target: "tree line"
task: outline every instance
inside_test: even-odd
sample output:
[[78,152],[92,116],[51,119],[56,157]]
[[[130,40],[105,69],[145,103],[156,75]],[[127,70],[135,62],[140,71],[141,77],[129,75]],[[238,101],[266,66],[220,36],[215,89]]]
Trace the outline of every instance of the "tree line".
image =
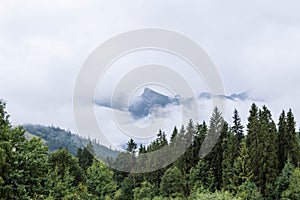
[[[269,109],[265,106],[258,108],[255,104],[251,106],[246,126],[243,126],[237,110],[234,111],[232,122],[226,122],[218,109],[214,109],[208,125],[204,122],[195,124],[191,119],[188,124],[179,128],[175,127],[169,140],[165,132],[159,130],[156,139],[146,146],[137,144],[132,138],[127,144],[127,150],[119,154],[116,159],[107,158],[106,163],[93,157],[93,147],[90,142],[86,147],[78,149],[76,156],[71,155],[68,150],[62,149],[49,153],[47,148],[38,137],[27,141],[24,136],[24,131],[22,127],[12,127],[9,121],[9,117],[5,109],[5,103],[0,101],[0,199],[113,199],[117,200],[136,199],[157,199],[245,199],[249,200],[268,199],[300,199],[300,144],[299,134],[296,130],[296,123],[292,111],[282,112],[276,125]],[[202,147],[214,134],[219,134],[216,143],[206,156],[199,155]],[[185,152],[172,164],[166,163],[166,157],[177,155],[183,148]],[[145,156],[160,149],[168,149],[167,153],[162,151],[162,157],[157,156],[149,157],[145,161]],[[147,172],[153,165],[158,163],[164,167],[152,172]],[[141,166],[146,169],[144,173],[135,173],[135,169]],[[117,167],[124,167],[123,171],[115,170]]]

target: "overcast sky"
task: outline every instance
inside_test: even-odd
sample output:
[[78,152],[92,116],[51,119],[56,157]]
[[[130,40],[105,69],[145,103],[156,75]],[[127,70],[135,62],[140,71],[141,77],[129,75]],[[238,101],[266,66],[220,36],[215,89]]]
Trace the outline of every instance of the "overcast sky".
[[75,130],[72,108],[72,96],[77,74],[85,60],[92,51],[103,42],[117,34],[135,29],[149,27],[173,30],[183,34],[191,38],[203,47],[215,64],[222,78],[226,94],[250,90],[256,98],[265,100],[265,104],[273,111],[276,120],[281,109],[293,108],[298,121],[300,123],[300,81],[299,77],[300,67],[300,2],[296,0],[278,1],[274,0],[232,1],[209,0],[205,1],[170,0],[126,1],[122,0],[80,1],[73,0],[67,1],[18,1],[0,0],[0,97],[7,102],[7,108],[14,125],[28,123],[54,125]]

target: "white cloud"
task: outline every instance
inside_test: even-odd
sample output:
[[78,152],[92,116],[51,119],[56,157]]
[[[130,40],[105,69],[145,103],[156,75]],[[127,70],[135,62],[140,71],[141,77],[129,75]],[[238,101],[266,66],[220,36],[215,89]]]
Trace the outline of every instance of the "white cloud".
[[[264,98],[269,106],[276,114],[283,108],[292,107],[296,116],[300,120],[300,106],[298,102],[300,95],[296,87],[300,85],[299,72],[300,59],[298,55],[300,51],[300,14],[298,10],[300,2],[295,0],[285,1],[252,1],[244,2],[235,0],[223,1],[181,1],[167,0],[162,2],[158,0],[148,1],[46,1],[5,1],[0,2],[0,97],[8,101],[8,110],[15,125],[27,122],[57,125],[75,130],[72,113],[72,93],[77,74],[82,64],[89,54],[102,42],[121,32],[144,27],[156,27],[170,29],[185,34],[200,44],[209,54],[219,70],[227,93],[241,92],[249,89],[259,98]],[[238,110],[249,110],[248,105],[237,104]]]

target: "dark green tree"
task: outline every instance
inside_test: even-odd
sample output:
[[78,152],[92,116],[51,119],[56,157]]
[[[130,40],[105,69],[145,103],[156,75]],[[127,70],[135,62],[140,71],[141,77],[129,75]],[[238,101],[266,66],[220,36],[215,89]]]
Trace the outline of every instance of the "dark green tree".
[[271,192],[267,190],[267,185],[273,184],[278,174],[278,159],[276,149],[277,151],[276,145],[277,137],[276,126],[272,118],[271,112],[267,108],[265,105],[259,113],[259,121],[260,125],[258,130],[260,134],[259,135],[258,152],[260,153],[256,156],[259,158],[257,164],[259,168],[258,179],[257,184],[261,190],[264,195],[266,195]]
[[240,144],[244,137],[244,135],[243,131],[244,127],[241,122],[241,119],[238,113],[237,109],[235,109],[234,112],[233,119],[233,123],[232,130],[235,136],[236,145],[235,146],[235,157],[239,156],[238,155],[238,152],[240,148]]
[[189,190],[191,191],[195,191],[199,188],[203,188],[206,190],[211,191],[215,191],[215,180],[214,176],[213,171],[209,166],[206,160],[202,159],[200,159],[197,165],[191,169],[190,173],[189,174]]
[[74,181],[74,176],[71,175],[70,172],[69,168],[67,168],[63,169],[63,175],[61,169],[59,169],[57,165],[55,167],[49,170],[48,177],[46,184],[46,188],[48,189],[47,199],[64,199],[65,197],[70,195],[74,193],[77,187],[73,185]]
[[0,197],[4,199],[27,199],[43,197],[45,190],[44,185],[46,180],[44,175],[47,174],[47,165],[48,161],[47,154],[47,147],[43,146],[41,140],[34,138],[30,140],[26,140],[24,134],[25,132],[22,127],[12,127],[9,121],[9,117],[5,109],[5,104],[0,100]]
[[150,199],[149,200],[154,198],[155,194],[155,186],[152,184],[146,181],[145,181],[141,183],[141,186],[134,189],[134,200],[146,200]]
[[249,151],[244,140],[243,140],[240,145],[239,155],[235,161],[234,164],[234,171],[233,182],[231,183],[232,187],[234,190],[234,192],[237,192],[239,186],[243,184],[244,182],[249,181],[253,179],[253,174],[250,156],[249,155]]
[[229,131],[229,133],[228,137],[225,138],[222,144],[223,148],[223,152],[222,171],[222,180],[223,188],[227,190],[232,191],[233,189],[233,185],[232,185],[234,177],[234,165],[236,154],[236,142],[234,133],[231,131]]
[[87,179],[86,183],[87,187],[89,193],[93,194],[93,199],[97,199],[101,200],[107,198],[112,198],[115,191],[116,191],[117,187],[117,186],[113,179],[113,171],[111,170],[101,161],[94,159],[93,163],[87,170]]
[[244,200],[263,200],[263,198],[261,194],[255,184],[249,180],[248,180],[245,182],[240,186],[239,185],[237,196]]
[[299,166],[300,156],[300,152],[297,135],[295,127],[296,127],[296,123],[291,109],[290,108],[287,114],[287,129],[286,127],[287,135],[287,140],[289,147],[287,153],[287,157],[291,159],[291,163],[295,166]]
[[258,174],[259,172],[259,165],[257,165],[259,158],[258,156],[260,152],[259,151],[258,146],[260,142],[260,136],[259,134],[260,130],[258,111],[258,107],[254,104],[253,103],[250,110],[250,114],[248,118],[247,131],[246,143],[251,165],[251,171],[253,172],[253,176],[251,180],[252,180],[257,183],[259,180]]
[[184,178],[181,172],[177,167],[173,167],[173,168],[168,169],[163,176],[160,185],[160,191],[162,196],[167,197],[183,197],[184,193]]
[[281,173],[277,178],[275,183],[273,199],[275,199],[280,200],[283,192],[284,191],[288,189],[290,183],[290,179],[293,173],[294,169],[293,165],[291,164],[289,160],[288,161],[284,167]]
[[134,154],[136,152],[137,146],[137,145],[133,139],[132,138],[127,142],[127,146],[126,150],[131,153]]
[[89,142],[85,148],[84,146],[84,149],[79,148],[77,152],[77,153],[76,157],[78,158],[78,162],[81,168],[85,171],[86,171],[88,167],[89,167],[93,164],[94,154],[94,150],[93,146],[91,142]]
[[[210,120],[210,125],[208,133],[209,136],[215,138],[213,139],[218,138],[216,143],[213,147],[211,151],[205,158],[208,162],[210,167],[213,171],[215,179],[215,183],[216,189],[221,189],[222,181],[222,177],[223,171],[222,173],[223,152],[224,150],[222,145],[224,140],[228,137],[228,131],[229,133],[228,125],[224,120],[221,113],[218,109],[217,107],[216,107],[213,112],[212,116]],[[213,145],[211,141],[210,143],[208,144]]]
[[134,187],[134,183],[132,179],[128,177],[126,178],[125,178],[121,185],[121,195],[120,199],[123,200],[130,200],[134,199],[134,192],[133,194]]
[[299,188],[300,182],[300,169],[298,168],[296,168],[293,173],[290,179],[290,183],[288,188],[283,192],[282,197],[283,200],[299,200],[300,198],[300,186]]
[[51,153],[49,156],[49,161],[50,167],[51,169],[55,169],[57,166],[58,174],[63,177],[67,169],[68,171],[69,169],[70,177],[71,175],[74,179],[72,184],[73,186],[77,186],[80,182],[85,182],[84,174],[82,168],[79,166],[78,159],[77,159],[71,155],[67,149],[60,149],[56,151]]

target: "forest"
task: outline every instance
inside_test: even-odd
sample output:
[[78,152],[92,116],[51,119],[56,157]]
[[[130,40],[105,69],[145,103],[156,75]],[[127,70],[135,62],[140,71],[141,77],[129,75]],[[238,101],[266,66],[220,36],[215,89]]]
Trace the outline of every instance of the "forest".
[[[166,200],[177,199],[188,200],[197,199],[201,200],[217,199],[221,200],[238,199],[252,200],[267,199],[300,200],[300,140],[299,133],[296,129],[296,122],[292,110],[282,111],[277,123],[273,118],[270,110],[265,106],[259,108],[254,104],[250,107],[247,124],[243,125],[238,111],[234,110],[231,122],[226,122],[218,108],[215,108],[208,123],[204,122],[198,123],[190,120],[188,124],[181,127],[175,127],[169,139],[164,131],[159,130],[156,139],[146,146],[139,145],[132,138],[127,144],[127,150],[121,153],[115,158],[108,157],[104,160],[97,159],[93,156],[94,148],[91,142],[79,149],[74,157],[67,149],[63,148],[50,152],[40,138],[26,139],[24,135],[25,131],[21,126],[17,127],[12,126],[5,108],[5,103],[0,100],[0,199],[25,199],[70,200],[85,199],[114,200]],[[135,173],[136,166],[143,166],[146,170],[152,163],[161,162],[163,160],[154,156],[150,162],[144,162],[143,155],[166,147],[176,152],[179,144],[191,144],[186,146],[186,151],[174,162],[161,168],[153,172]],[[218,140],[210,152],[205,156],[198,155],[205,138],[215,134],[216,130],[220,130]],[[123,171],[116,170],[116,165],[121,167],[126,159],[126,165]]]

